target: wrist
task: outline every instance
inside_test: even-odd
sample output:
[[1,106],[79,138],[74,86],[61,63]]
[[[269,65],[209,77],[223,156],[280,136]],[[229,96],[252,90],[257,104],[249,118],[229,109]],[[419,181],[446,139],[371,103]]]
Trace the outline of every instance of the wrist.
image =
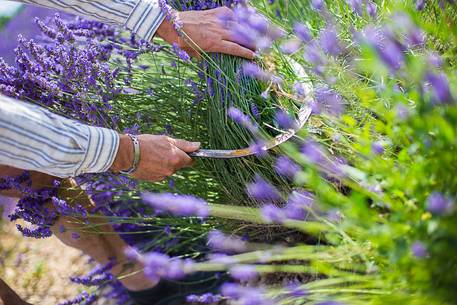
[[130,168],[133,163],[134,157],[134,149],[133,144],[131,138],[127,135],[120,135],[119,148],[117,154],[113,163],[110,169],[112,172],[118,173],[123,170]]
[[178,17],[177,12],[173,10],[172,15],[177,16],[171,19],[167,17],[164,18],[162,22],[158,28],[156,32],[157,35],[169,43],[177,42],[177,40],[179,36],[179,34],[176,29],[174,23]]

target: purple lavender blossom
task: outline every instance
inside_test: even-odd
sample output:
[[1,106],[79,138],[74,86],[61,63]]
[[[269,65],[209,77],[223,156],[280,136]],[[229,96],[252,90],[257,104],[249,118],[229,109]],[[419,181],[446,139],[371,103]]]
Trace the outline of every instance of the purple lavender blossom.
[[261,215],[264,221],[268,223],[274,223],[281,224],[286,220],[286,216],[283,209],[280,208],[272,204],[268,204],[261,207]]
[[381,59],[387,66],[392,72],[394,72],[400,69],[404,62],[404,57],[403,48],[400,42],[393,38],[385,39],[385,44],[383,48],[377,48],[377,51]]
[[295,122],[289,114],[288,114],[284,111],[280,109],[278,110],[277,110],[275,114],[275,118],[274,118],[279,127],[284,130],[287,130],[295,128]]
[[248,184],[246,188],[249,196],[259,201],[265,202],[276,201],[281,199],[280,195],[277,189],[257,174],[253,182]]
[[306,25],[299,23],[295,23],[293,29],[294,33],[296,34],[298,38],[304,42],[308,42],[311,41],[312,38],[311,33],[309,29]]
[[438,192],[434,192],[432,193],[431,193],[427,200],[427,202],[426,206],[427,210],[436,215],[444,215],[448,214],[453,211],[454,206],[454,202],[449,199],[442,194]]
[[396,118],[401,121],[403,121],[407,120],[410,116],[410,109],[406,106],[402,104],[397,104],[396,107],[395,112],[396,110]]
[[350,6],[354,13],[355,13],[360,16],[362,16],[362,0],[347,0],[348,5]]
[[159,213],[169,212],[170,213],[177,216],[190,216],[207,217],[209,214],[209,208],[207,202],[199,198],[189,195],[176,195],[168,193],[144,193],[142,197],[145,203],[149,204],[151,206]]
[[332,210],[328,211],[326,217],[330,222],[339,223],[343,220],[343,216],[341,212],[337,209],[330,209]]
[[433,98],[433,102],[439,104],[448,104],[453,101],[453,97],[449,87],[447,76],[443,73],[438,73],[438,74],[430,72],[426,74],[426,79],[433,89],[434,96]]
[[420,11],[424,9],[426,2],[425,0],[416,0],[416,9]]
[[275,303],[273,300],[268,298],[263,290],[264,289],[249,287],[244,287],[238,284],[230,283],[224,283],[221,288],[222,295],[230,299],[236,300],[237,304],[244,305],[274,305]]
[[268,150],[266,144],[268,144],[264,141],[260,139],[256,139],[249,147],[249,150],[253,152],[256,156],[262,158],[262,157],[266,157],[268,154]]
[[376,18],[377,14],[377,8],[376,4],[372,1],[371,0],[367,0],[366,4],[366,8],[367,14],[373,18]]
[[314,9],[317,10],[322,10],[324,8],[324,4],[323,0],[311,0],[311,4]]
[[228,253],[241,253],[247,251],[247,242],[238,237],[234,236],[228,236],[218,230],[213,230],[208,233],[208,246],[212,249],[216,251]]
[[300,166],[294,162],[289,158],[285,156],[282,156],[278,157],[275,163],[275,171],[279,174],[285,177],[292,178],[294,178],[296,174],[301,170]]
[[314,203],[314,196],[308,192],[303,192],[293,191],[289,196],[288,201],[286,205],[283,209],[287,218],[294,220],[300,220],[302,221],[307,219],[309,215],[310,211],[313,207]]
[[427,249],[423,243],[419,241],[415,241],[411,247],[411,251],[415,257],[420,258],[424,258],[428,256],[428,252]]
[[306,89],[302,82],[298,81],[296,81],[293,86],[293,90],[298,97],[300,98],[304,98],[306,95]]
[[326,53],[333,56],[337,56],[341,53],[341,49],[340,44],[336,30],[332,27],[327,27],[327,28],[323,30],[320,34],[319,41],[321,46],[325,53]]
[[228,110],[228,116],[234,121],[242,126],[246,128],[250,131],[254,133],[257,132],[258,128],[251,120],[251,119],[240,110],[234,107],[230,107]]
[[173,51],[175,55],[183,61],[186,62],[190,62],[190,57],[188,53],[179,47],[177,43],[173,43],[172,46]]
[[205,294],[199,295],[190,295],[186,297],[186,302],[189,303],[212,304],[217,303],[221,301],[222,300],[222,296],[218,294],[206,293]]
[[269,80],[271,76],[260,67],[257,65],[253,63],[249,62],[245,62],[242,66],[242,70],[244,75],[250,76],[262,81],[267,81]]
[[371,148],[372,153],[377,154],[375,155],[380,155],[384,153],[384,148],[383,144],[379,141],[376,141],[372,143]]
[[287,292],[288,295],[295,298],[305,297],[305,296],[309,295],[309,291],[305,288],[303,288],[301,283],[297,282],[292,282],[288,284],[287,284],[285,288]]
[[325,113],[334,116],[338,116],[342,114],[344,110],[344,106],[342,97],[334,90],[326,86],[321,86],[315,89],[315,99],[311,105],[311,107],[314,113],[319,114]]
[[431,65],[437,68],[440,68],[443,64],[443,60],[441,56],[438,53],[434,52],[429,52],[427,55],[427,62]]
[[301,47],[301,43],[299,40],[295,39],[291,39],[283,43],[280,47],[281,51],[285,54],[292,54],[298,51]]
[[258,275],[255,266],[243,265],[239,265],[237,266],[231,267],[229,271],[232,278],[243,281],[247,281],[255,279]]
[[184,277],[186,273],[190,271],[192,263],[186,260],[186,261],[179,259],[175,258],[171,258],[167,255],[160,253],[154,252],[143,255],[141,261],[144,265],[144,272],[146,276],[150,279],[154,281],[158,281],[162,278],[171,279],[178,279]]

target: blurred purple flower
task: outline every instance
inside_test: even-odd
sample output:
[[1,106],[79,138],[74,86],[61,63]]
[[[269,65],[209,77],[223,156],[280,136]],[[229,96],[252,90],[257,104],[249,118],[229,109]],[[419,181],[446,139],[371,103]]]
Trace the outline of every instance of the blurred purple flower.
[[337,209],[333,209],[329,211],[328,212],[326,216],[327,218],[330,222],[338,223],[342,221],[343,220],[343,216],[341,212]]
[[311,33],[308,27],[305,25],[301,23],[295,23],[293,29],[294,33],[296,34],[298,38],[304,42],[309,42],[312,38]]
[[257,140],[252,143],[249,147],[250,150],[258,157],[264,157],[268,155],[268,150],[265,141],[257,139]]
[[416,9],[420,11],[424,9],[426,1],[424,0],[416,0]]
[[377,141],[376,141],[371,144],[371,150],[373,154],[380,155],[384,153],[384,148],[381,142]]
[[257,174],[253,182],[248,184],[246,188],[249,196],[259,201],[267,202],[272,201],[276,201],[281,199],[280,195],[277,189]]
[[410,109],[406,106],[402,104],[397,104],[396,107],[396,118],[401,121],[404,121],[408,119],[410,115]]
[[428,252],[425,246],[422,242],[419,241],[415,241],[411,247],[411,251],[415,257],[420,258],[424,258],[428,256]]
[[285,288],[287,292],[287,294],[291,296],[291,297],[298,298],[304,297],[308,295],[309,295],[309,291],[305,288],[302,288],[302,283],[298,282],[292,282],[288,284],[287,284]]
[[249,62],[245,62],[242,66],[242,68],[243,74],[257,79],[263,81],[267,81],[271,78],[270,77],[269,73],[265,72],[261,67],[256,64]]
[[433,103],[446,104],[453,102],[453,98],[450,90],[448,81],[447,77],[444,73],[440,73],[436,74],[434,73],[428,72],[425,77],[427,81],[433,89],[434,94]]
[[218,303],[222,300],[222,296],[218,294],[206,293],[205,294],[199,295],[188,295],[186,298],[186,303],[194,303],[209,304],[213,304]]
[[258,128],[247,115],[237,108],[231,106],[228,110],[228,116],[234,121],[254,133],[256,132]]
[[381,59],[387,66],[392,72],[394,72],[401,68],[402,64],[403,66],[404,58],[403,48],[401,45],[395,38],[385,39],[385,45],[381,48],[377,48],[377,52]]
[[311,4],[314,9],[319,10],[323,9],[324,8],[324,4],[323,0],[311,0]]
[[243,265],[239,265],[237,266],[231,267],[229,271],[232,278],[243,281],[248,281],[254,279],[258,276],[255,266]]
[[366,4],[366,8],[367,14],[373,18],[376,18],[377,14],[377,8],[376,4],[372,1],[371,0],[367,0]]
[[178,258],[170,258],[168,255],[157,252],[152,252],[144,254],[139,258],[140,262],[144,264],[144,272],[146,276],[153,281],[157,281],[163,278],[170,279],[178,279],[184,277],[186,273],[190,271],[192,267],[193,263],[191,260],[182,260]]
[[209,214],[209,208],[207,202],[202,199],[189,195],[176,195],[169,193],[144,193],[142,197],[145,203],[149,204],[151,206],[159,213],[169,212],[170,213],[177,216],[190,216],[207,217]]
[[337,56],[341,53],[341,49],[340,44],[336,30],[332,27],[327,27],[327,28],[323,30],[320,34],[319,41],[321,46],[325,53],[326,53],[333,56]]
[[289,158],[283,155],[278,157],[275,163],[275,171],[279,174],[286,177],[290,178],[294,178],[294,177],[300,170],[301,169],[299,165],[294,162]]
[[350,6],[354,13],[355,13],[360,16],[362,16],[362,0],[347,0],[348,5]]
[[435,52],[429,52],[427,55],[427,62],[431,65],[437,68],[440,68],[443,64],[443,60],[441,56]]
[[185,62],[190,62],[190,57],[188,53],[179,47],[177,43],[173,43],[172,46],[173,51],[177,57],[184,61]]
[[305,192],[293,191],[289,196],[287,203],[284,208],[285,214],[288,219],[298,220],[302,220],[302,221],[307,219],[311,209],[313,208],[314,202],[314,197],[310,192]]
[[320,114],[325,113],[333,116],[337,116],[341,115],[344,111],[344,106],[342,97],[334,90],[326,86],[321,86],[315,89],[315,99],[311,105],[312,110],[316,114]]
[[426,206],[427,210],[434,214],[439,215],[444,215],[449,213],[453,211],[454,205],[453,201],[452,201],[439,192],[433,192],[428,197]]
[[296,81],[293,86],[293,90],[298,97],[303,98],[306,96],[306,91],[305,87],[303,83],[299,81]]
[[275,116],[275,121],[281,129],[286,130],[295,128],[295,122],[291,116],[283,110],[280,109],[276,111]]
[[286,220],[286,216],[284,210],[272,204],[267,204],[261,207],[261,215],[264,221],[268,223],[276,223],[281,224]]
[[280,47],[281,51],[285,54],[292,54],[298,51],[301,47],[301,43],[299,40],[295,39],[291,39],[283,43]]
[[225,234],[218,230],[213,230],[208,233],[208,246],[213,250],[221,252],[230,253],[241,253],[247,251],[247,242],[236,236],[229,236]]

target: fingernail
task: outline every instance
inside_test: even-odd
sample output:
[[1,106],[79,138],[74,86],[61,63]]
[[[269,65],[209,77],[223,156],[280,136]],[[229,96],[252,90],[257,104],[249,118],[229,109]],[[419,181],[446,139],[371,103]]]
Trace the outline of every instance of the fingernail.
[[198,147],[202,144],[199,142],[192,142],[193,145],[197,147]]

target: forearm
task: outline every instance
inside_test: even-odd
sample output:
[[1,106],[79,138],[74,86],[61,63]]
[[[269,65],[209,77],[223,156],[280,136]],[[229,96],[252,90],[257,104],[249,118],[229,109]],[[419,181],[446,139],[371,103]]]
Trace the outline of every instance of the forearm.
[[103,128],[88,126],[52,113],[41,107],[9,98],[0,95],[0,164],[6,165],[26,170],[42,172],[52,176],[64,178],[77,176],[81,174],[105,172],[111,167],[116,156],[119,144],[119,136],[115,131]]

